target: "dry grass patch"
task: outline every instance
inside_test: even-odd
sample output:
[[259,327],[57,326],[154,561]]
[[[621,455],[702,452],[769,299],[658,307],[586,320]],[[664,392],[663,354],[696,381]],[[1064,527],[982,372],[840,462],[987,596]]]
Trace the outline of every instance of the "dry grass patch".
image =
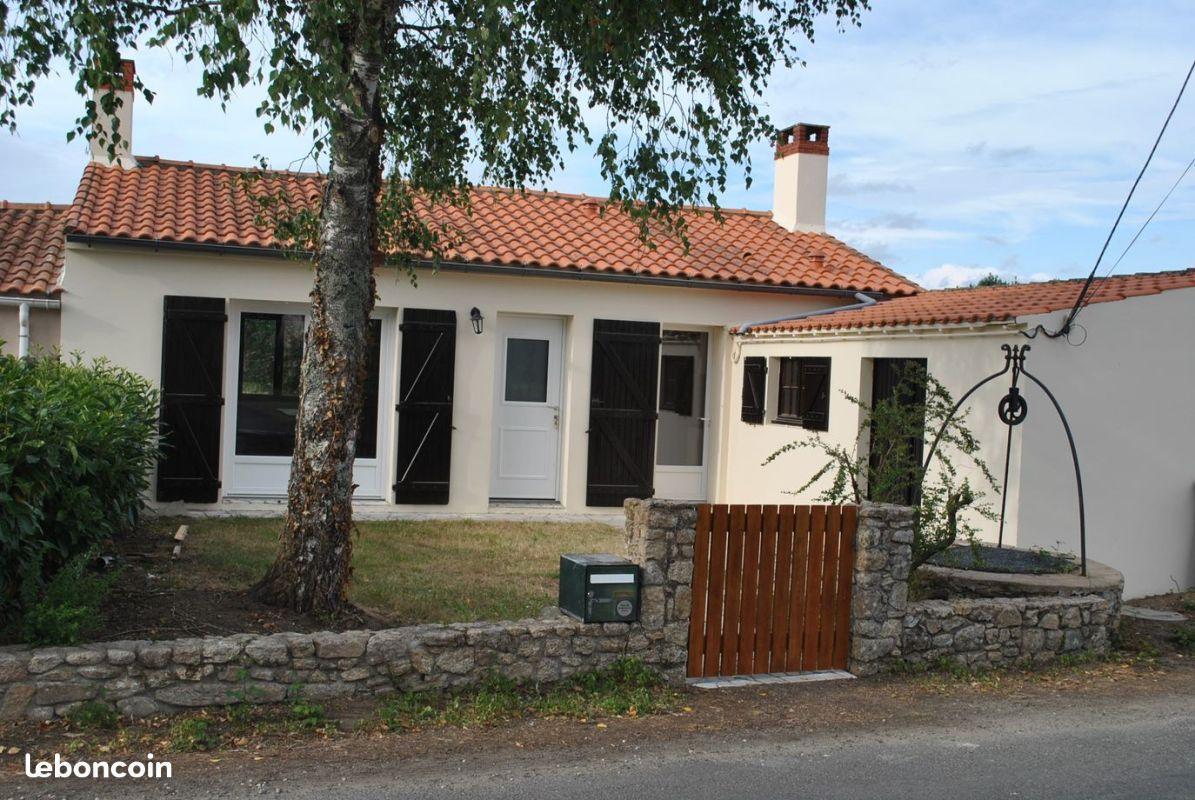
[[[599,523],[520,522],[461,520],[428,521],[366,521],[358,523],[349,599],[356,604],[393,620],[395,624],[415,622],[447,622],[516,618],[536,615],[544,605],[555,605],[560,554],[571,552],[623,552],[625,539],[622,530]],[[185,546],[191,567],[188,579],[226,590],[242,590],[261,576],[274,556],[280,523],[278,519],[217,518],[189,520],[190,534]]]

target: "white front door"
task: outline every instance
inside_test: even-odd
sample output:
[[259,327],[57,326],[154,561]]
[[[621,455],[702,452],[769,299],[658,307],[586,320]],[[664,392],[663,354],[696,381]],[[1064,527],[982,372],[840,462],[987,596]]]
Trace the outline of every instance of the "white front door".
[[498,326],[499,337],[491,493],[493,499],[518,499],[557,500],[561,418],[561,371],[564,334],[563,320],[556,318],[499,315]]

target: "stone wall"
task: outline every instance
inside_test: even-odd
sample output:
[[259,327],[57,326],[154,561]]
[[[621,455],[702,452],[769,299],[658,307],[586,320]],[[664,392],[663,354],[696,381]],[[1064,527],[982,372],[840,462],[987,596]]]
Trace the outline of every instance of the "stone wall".
[[911,664],[934,663],[944,660],[976,668],[984,668],[1017,664],[1040,664],[1049,662],[1061,654],[1085,652],[1102,654],[1108,651],[1113,618],[1112,603],[1098,595],[1073,596],[929,600],[909,604],[904,623],[902,660]]
[[[992,576],[988,583],[1024,596],[1000,597],[956,597],[946,600],[907,601],[913,536],[913,510],[898,506],[864,503],[859,513],[852,609],[852,642],[850,670],[857,675],[870,675],[903,664],[930,664],[946,660],[975,668],[1045,663],[1064,653],[1106,653],[1118,620],[1123,576],[1107,566],[1089,562],[1089,576]],[[974,584],[984,572],[956,578]]]
[[854,580],[852,592],[852,643],[848,670],[857,675],[869,675],[884,670],[892,659],[900,657],[906,612],[913,537],[913,509],[893,505],[864,502],[861,506],[858,515]]
[[0,648],[0,719],[46,719],[66,715],[84,701],[97,700],[114,704],[125,716],[138,717],[240,702],[273,703],[300,696],[319,699],[462,687],[474,684],[492,672],[523,681],[550,682],[606,665],[624,655],[640,658],[674,681],[684,681],[695,514],[694,506],[654,501],[627,501],[627,555],[643,567],[642,615],[638,623],[584,624],[556,612],[539,619],[444,625],[422,625],[385,630],[303,634],[243,635],[167,641],[128,641],[55,648]]

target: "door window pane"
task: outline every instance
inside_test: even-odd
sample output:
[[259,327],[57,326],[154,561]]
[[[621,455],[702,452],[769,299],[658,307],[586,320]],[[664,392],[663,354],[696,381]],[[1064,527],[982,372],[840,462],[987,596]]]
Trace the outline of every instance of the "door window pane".
[[506,401],[544,403],[547,399],[547,389],[549,344],[548,340],[511,338],[507,340],[505,387],[504,397]]

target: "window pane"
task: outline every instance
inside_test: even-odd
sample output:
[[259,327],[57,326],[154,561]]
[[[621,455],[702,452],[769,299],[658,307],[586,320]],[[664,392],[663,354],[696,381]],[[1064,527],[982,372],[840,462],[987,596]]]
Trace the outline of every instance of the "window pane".
[[381,320],[371,320],[368,347],[366,355],[367,370],[363,390],[363,400],[361,417],[359,425],[356,454],[358,458],[377,458],[377,440],[379,388]]
[[240,455],[289,456],[293,453],[304,320],[302,315],[255,314],[242,314],[241,335],[240,391],[238,397],[235,452]]
[[304,318],[300,315],[284,315],[282,319],[282,341],[281,382],[278,393],[285,396],[297,397],[299,393],[299,383],[304,337]]
[[547,402],[547,380],[549,345],[548,340],[510,338],[507,342],[505,386],[504,400],[518,402]]
[[679,355],[663,355],[661,361],[659,410],[669,411],[682,416],[692,416],[694,381],[694,357]]
[[274,356],[277,320],[269,317],[251,317],[246,315],[242,317],[241,332],[241,354],[240,393],[247,395],[274,395]]

